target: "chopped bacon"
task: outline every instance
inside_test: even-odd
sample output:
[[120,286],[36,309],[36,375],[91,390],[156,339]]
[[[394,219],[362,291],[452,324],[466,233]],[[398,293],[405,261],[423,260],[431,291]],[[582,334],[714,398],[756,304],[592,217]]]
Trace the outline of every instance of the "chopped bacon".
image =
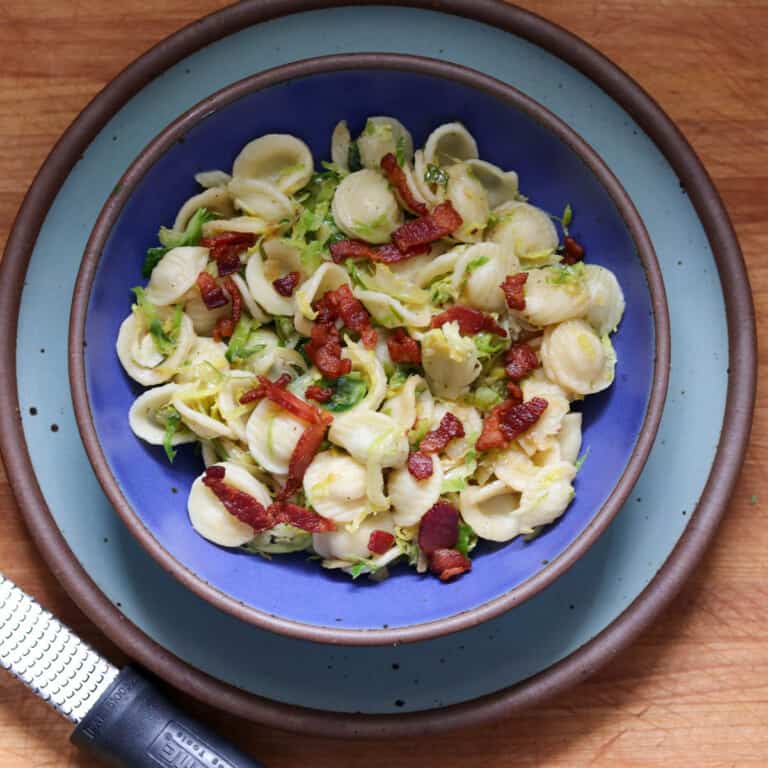
[[444,501],[438,501],[431,507],[423,517],[420,524],[418,541],[420,549],[428,556],[439,549],[455,547],[458,537],[459,513],[454,506]]
[[301,488],[302,483],[305,472],[317,453],[324,439],[328,424],[327,422],[312,424],[305,429],[299,438],[289,460],[288,475],[285,486],[278,495],[279,501],[288,498]]
[[315,533],[331,532],[335,530],[335,526],[333,522],[321,516],[312,510],[286,501],[276,501],[270,506],[269,510],[273,515],[276,523],[288,524],[305,531]]
[[387,346],[391,360],[396,363],[400,363],[421,364],[421,352],[419,343],[408,334],[404,328],[396,328],[387,340]]
[[320,403],[326,403],[333,397],[333,389],[316,385],[309,385],[305,392],[305,397]]
[[585,253],[584,247],[575,239],[572,237],[569,236],[565,237],[563,242],[564,254],[562,260],[562,264],[571,265],[583,260]]
[[273,281],[273,286],[278,294],[285,297],[291,297],[300,279],[300,273],[297,271],[293,271]]
[[462,423],[456,416],[447,411],[443,416],[437,429],[428,432],[421,441],[419,446],[419,450],[424,453],[436,453],[442,451],[453,438],[462,437],[466,434]]
[[433,552],[429,560],[430,570],[434,573],[439,576],[440,580],[444,582],[471,570],[471,563],[470,559],[455,549],[447,548],[440,548]]
[[511,310],[523,311],[526,307],[524,288],[526,282],[528,278],[528,273],[521,272],[514,275],[507,275],[504,281],[500,286],[505,296],[507,305]]
[[539,361],[535,351],[532,347],[525,343],[518,343],[508,349],[505,356],[505,370],[508,378],[514,382],[519,381],[539,366]]
[[241,252],[254,245],[256,238],[253,233],[225,232],[210,238],[203,238],[200,244],[210,250],[210,255],[217,263],[220,276],[225,276],[238,271],[242,265],[239,256]]
[[339,263],[347,259],[361,259],[366,258],[372,261],[386,264],[399,262],[430,251],[430,245],[417,246],[404,252],[400,251],[394,244],[387,244],[380,246],[374,246],[361,241],[348,239],[332,243],[330,247],[331,255],[334,262]]
[[371,532],[368,543],[368,549],[375,554],[381,555],[384,554],[391,549],[395,542],[394,534],[378,529]]
[[424,480],[432,476],[434,469],[432,457],[424,453],[419,451],[410,453],[407,462],[407,466],[410,473],[416,480]]
[[317,303],[317,315],[316,324],[329,325],[340,319],[346,327],[353,331],[360,333],[363,344],[368,348],[373,348],[377,341],[377,334],[371,325],[370,315],[362,304],[354,295],[348,285],[344,284],[332,291],[327,291]]
[[508,396],[508,400],[512,401],[516,404],[523,403],[523,395],[522,390],[516,382],[512,381],[507,381],[506,385]]
[[341,359],[340,333],[332,321],[325,323],[316,323],[312,326],[310,339],[304,347],[304,352],[316,366],[323,376],[329,379],[336,379],[351,371],[351,361],[347,359]]
[[211,466],[206,469],[202,482],[213,492],[228,512],[242,522],[250,526],[256,531],[264,531],[274,526],[274,520],[272,514],[250,494],[224,483],[225,468],[221,466]]
[[231,298],[232,308],[230,317],[226,318],[219,318],[213,331],[213,337],[217,342],[222,339],[231,337],[240,319],[242,310],[242,297],[237,287],[231,277],[225,277],[223,281],[225,287]]
[[492,410],[484,420],[481,434],[476,443],[477,450],[483,451],[505,446],[536,423],[548,406],[547,400],[539,397],[535,397],[525,402],[516,402],[512,400],[507,400],[496,406]]
[[458,323],[459,331],[462,335],[474,334],[484,331],[503,337],[507,336],[506,330],[499,325],[493,317],[476,309],[461,305],[455,305],[432,318],[431,327],[438,328],[446,323],[454,321]]
[[390,183],[396,190],[403,204],[411,211],[421,216],[426,216],[429,212],[426,204],[416,199],[410,187],[405,173],[398,163],[395,155],[391,153],[387,153],[382,158],[380,164]]
[[213,310],[225,306],[228,302],[227,296],[210,273],[203,271],[198,276],[196,282],[200,292],[203,302],[208,310]]
[[287,382],[282,378],[272,382],[264,376],[258,376],[259,385],[241,396],[240,403],[245,404],[261,398],[267,398],[300,419],[311,424],[322,424],[326,426],[334,419],[331,415],[306,402],[284,388]]
[[417,246],[426,245],[449,235],[462,225],[463,219],[453,207],[450,200],[440,204],[429,214],[407,222],[396,229],[392,235],[392,240],[401,252],[406,252]]

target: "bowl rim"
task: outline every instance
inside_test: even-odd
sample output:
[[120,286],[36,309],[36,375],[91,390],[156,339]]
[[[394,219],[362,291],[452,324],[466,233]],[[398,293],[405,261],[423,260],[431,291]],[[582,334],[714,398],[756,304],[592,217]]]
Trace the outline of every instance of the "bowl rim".
[[[670,325],[662,274],[649,235],[631,199],[600,156],[574,130],[542,105],[508,84],[464,66],[419,56],[385,53],[354,53],[314,57],[272,68],[230,84],[201,100],[173,121],[142,149],[122,176],[99,213],[87,243],[75,283],[69,329],[69,374],[76,421],[88,456],[101,487],[131,533],[160,566],[191,591],[219,609],[257,627],[299,639],[340,645],[369,646],[421,641],[464,630],[495,617],[534,596],[570,568],[600,536],[631,493],[652,448],[663,411],[668,384],[670,360]],[[85,352],[85,329],[92,286],[106,241],[133,191],[157,160],[208,115],[252,93],[299,78],[366,68],[412,72],[450,80],[484,91],[522,111],[556,135],[578,155],[608,193],[626,225],[646,275],[653,315],[655,352],[652,382],[642,425],[627,464],[603,505],[597,510],[580,534],[540,571],[498,597],[446,617],[395,628],[350,629],[304,623],[260,610],[218,589],[165,549],[126,499],[106,459],[92,417],[86,379]]]

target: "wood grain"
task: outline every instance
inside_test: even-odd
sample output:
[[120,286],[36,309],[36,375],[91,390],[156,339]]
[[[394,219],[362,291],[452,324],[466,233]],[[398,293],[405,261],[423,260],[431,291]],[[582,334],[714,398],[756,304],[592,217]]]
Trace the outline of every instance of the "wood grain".
[[[761,386],[751,445],[740,482],[714,546],[669,611],[627,652],[612,661],[600,674],[554,701],[495,726],[433,739],[427,744],[350,743],[292,736],[238,721],[190,702],[186,703],[273,768],[364,766],[371,768],[441,766],[445,768],[535,766],[698,766],[768,766],[768,474],[768,410]],[[765,224],[768,191],[768,2],[739,0],[535,1],[523,4],[585,38],[635,77],[677,122],[705,162],[729,208],[749,266],[760,329],[766,328],[768,301],[768,228]],[[99,89],[144,50],[181,26],[226,4],[210,0],[122,0],[118,5],[95,0],[1,0],[0,11],[0,242],[3,246],[25,190],[57,137]],[[83,767],[95,764],[68,744],[69,727],[8,676],[0,676],[0,763],[4,768]],[[0,468],[0,568],[117,663],[123,659],[70,602],[37,555],[20,519]]]

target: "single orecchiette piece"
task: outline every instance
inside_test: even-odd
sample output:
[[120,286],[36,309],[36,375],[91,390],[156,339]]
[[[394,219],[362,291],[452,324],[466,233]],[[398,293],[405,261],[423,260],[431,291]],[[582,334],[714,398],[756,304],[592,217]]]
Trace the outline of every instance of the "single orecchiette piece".
[[344,449],[354,458],[361,462],[372,462],[376,453],[377,463],[382,467],[394,467],[403,465],[407,458],[409,450],[408,442],[403,431],[395,420],[381,412],[356,409],[335,416],[328,433],[328,440]]
[[454,462],[461,461],[472,448],[482,429],[482,419],[478,410],[473,406],[453,402],[437,401],[434,406],[434,410],[432,418],[432,429],[437,428],[445,414],[450,413],[460,420],[464,429],[464,436],[451,439],[443,452],[447,458]]
[[335,127],[331,137],[331,161],[343,170],[349,170],[349,151],[351,143],[351,135],[348,127],[346,121],[342,120]]
[[518,174],[513,171],[504,171],[497,166],[485,161],[477,159],[470,159],[464,162],[472,174],[484,188],[491,208],[495,209],[499,205],[515,200],[518,194]]
[[576,463],[581,449],[582,437],[582,413],[567,413],[562,420],[562,426],[558,437],[560,458],[564,461],[574,464]]
[[366,467],[351,457],[331,451],[324,451],[315,456],[305,473],[303,481],[304,492],[308,502],[322,517],[339,522],[351,522],[360,518],[365,514],[367,508],[366,485]]
[[248,143],[241,151],[234,162],[232,172],[233,179],[253,179],[267,182],[274,185],[284,194],[292,194],[306,185],[311,178],[314,168],[313,158],[308,146],[301,140],[289,134],[267,134]]
[[268,471],[281,475],[287,474],[291,456],[299,439],[306,428],[306,424],[272,402],[264,398],[254,409],[246,425],[246,434],[249,450],[258,464]]
[[205,268],[208,261],[209,252],[207,248],[195,246],[184,246],[174,248],[168,251],[153,269],[145,294],[148,301],[158,307],[178,303],[195,285],[198,276]]
[[333,198],[332,209],[334,219],[338,227],[351,238],[360,239],[373,244],[379,244],[388,242],[392,233],[403,222],[403,215],[396,198],[385,178],[377,171],[370,169],[363,169],[345,177],[338,186]]
[[[229,513],[212,491],[203,482],[204,473],[198,477],[193,483],[188,500],[188,512],[190,520],[195,530],[206,539],[221,546],[230,547],[241,546],[254,537],[254,530],[248,525],[242,522]],[[271,504],[271,498],[267,488],[242,467],[229,461],[216,464],[225,468],[225,483],[254,497],[258,502],[267,507]]]
[[206,189],[226,187],[231,179],[231,175],[221,170],[210,170],[200,172],[194,175],[194,179],[198,184]]
[[375,116],[367,119],[364,129],[357,141],[361,162],[364,168],[379,170],[382,157],[389,153],[396,154],[400,148],[402,156],[405,162],[409,162],[413,156],[413,141],[410,133],[401,122],[392,117],[384,116]]
[[526,486],[522,493],[517,514],[521,533],[531,533],[535,528],[552,522],[563,514],[574,495],[572,481],[576,473],[575,467],[568,462],[561,462],[552,466],[545,466],[538,469]]
[[520,446],[517,442],[513,442],[498,452],[493,461],[493,470],[497,478],[502,481],[511,489],[521,493],[537,470],[537,466],[526,452]]
[[521,385],[524,401],[528,401],[536,397],[540,397],[546,400],[548,404],[542,415],[533,426],[518,438],[518,442],[529,455],[549,449],[556,440],[561,429],[564,416],[568,413],[570,405],[567,395],[559,385],[547,379],[543,372],[539,369],[522,381]]
[[381,408],[381,412],[392,417],[395,422],[400,425],[404,432],[409,431],[414,426],[417,416],[417,388],[421,387],[426,389],[426,381],[420,376],[415,374],[410,376],[396,394],[386,399]]
[[241,216],[239,217],[224,219],[214,219],[206,222],[203,226],[203,233],[205,237],[214,237],[217,235],[228,232],[247,233],[260,236],[270,231],[274,227],[271,223],[258,217],[248,216]]
[[[145,391],[135,400],[129,411],[129,425],[136,436],[148,443],[154,445],[163,445],[165,439],[167,415],[163,413],[163,409],[168,407],[174,394],[180,386],[173,382]],[[198,439],[192,432],[182,426],[176,429],[169,442],[173,446],[194,442]]]
[[240,274],[236,274],[229,275],[240,293],[244,306],[253,319],[260,323],[265,323],[270,320],[270,316],[265,313],[257,304],[251,294],[246,281]]
[[450,322],[437,329],[433,329],[424,334],[421,341],[422,355],[422,364],[431,389],[436,396],[448,399],[456,399],[467,393],[471,383],[477,378],[481,369],[476,347],[472,339],[460,336],[457,323]]
[[145,323],[138,313],[132,312],[121,324],[116,345],[117,354],[124,369],[131,378],[144,386],[152,386],[163,383],[172,378],[184,361],[195,339],[195,335],[190,318],[183,314],[174,352],[165,357],[158,349]]
[[235,370],[230,372],[220,388],[217,398],[217,405],[219,413],[234,435],[237,440],[247,444],[247,432],[246,428],[249,416],[253,408],[253,404],[240,404],[240,397],[256,385],[257,381],[255,375],[246,371]]
[[520,314],[526,320],[535,326],[543,327],[575,318],[583,317],[588,310],[590,302],[590,294],[583,269],[578,269],[579,265],[573,267],[547,267],[529,270],[524,289],[526,307]]
[[367,518],[353,531],[343,528],[334,532],[313,534],[313,549],[321,557],[326,560],[341,560],[352,562],[370,557],[372,553],[368,549],[371,533],[376,530],[394,534],[394,523],[390,514],[381,513]]
[[494,243],[483,242],[475,244],[467,248],[456,264],[452,278],[454,289],[461,302],[488,312],[503,312],[506,307],[506,299],[500,287],[506,277],[519,271],[519,262],[512,249],[502,247]]
[[542,260],[557,259],[553,254],[559,243],[557,231],[551,218],[546,212],[530,204],[522,202],[510,202],[493,211],[499,220],[490,233],[490,239],[501,245],[511,247],[522,262],[528,265],[540,264]]
[[448,177],[447,196],[462,219],[462,226],[451,234],[454,238],[463,242],[477,242],[481,240],[490,214],[490,208],[487,194],[483,186],[470,170],[469,166],[463,163],[458,163],[447,168]]
[[[178,383],[191,383],[209,374],[224,373],[229,369],[230,365],[225,355],[228,346],[222,342],[216,342],[213,338],[197,336],[194,340],[185,359],[179,367],[174,379]],[[205,370],[201,371],[201,365]]]
[[423,480],[417,480],[406,467],[393,470],[389,476],[388,483],[388,496],[393,508],[394,523],[399,526],[409,526],[418,523],[426,512],[437,502],[440,496],[443,479],[443,470],[440,462],[436,456],[432,454],[431,458],[433,469],[432,475]]
[[623,293],[619,283],[612,271],[599,265],[585,264],[587,286],[590,294],[590,302],[586,316],[587,320],[601,336],[615,331],[620,323],[625,307],[625,302]]
[[429,135],[424,148],[424,157],[427,164],[433,164],[439,166],[449,166],[467,160],[478,158],[479,154],[476,142],[465,126],[458,122],[451,122],[439,126]]
[[178,232],[183,232],[192,217],[198,209],[204,208],[224,218],[229,218],[233,216],[235,211],[231,198],[226,188],[216,186],[197,194],[187,200],[178,212],[172,228]]
[[578,395],[592,394],[606,389],[613,382],[616,357],[608,335],[600,337],[591,325],[579,319],[567,321],[546,329],[541,345],[540,354],[543,366],[548,377],[568,391]]
[[294,206],[290,198],[275,185],[258,179],[234,177],[228,186],[229,193],[234,200],[236,207],[248,215],[272,223],[291,218],[294,211]]
[[210,415],[206,408],[199,406],[207,401],[214,402],[217,389],[212,387],[199,388],[198,383],[193,383],[182,386],[174,393],[171,404],[178,412],[184,424],[201,439],[210,440],[224,437],[233,439],[237,436],[228,424]]
[[263,255],[258,247],[251,253],[246,266],[245,277],[250,294],[259,306],[272,315],[292,316],[295,310],[296,302],[295,296],[283,296],[274,288],[273,281],[287,273],[300,270],[301,264],[298,250],[284,240],[272,239],[263,244]]
[[459,507],[462,517],[480,538],[498,542],[510,541],[520,533],[520,522],[517,513],[521,495],[514,491],[504,482],[497,480],[481,486],[469,486],[459,494]]

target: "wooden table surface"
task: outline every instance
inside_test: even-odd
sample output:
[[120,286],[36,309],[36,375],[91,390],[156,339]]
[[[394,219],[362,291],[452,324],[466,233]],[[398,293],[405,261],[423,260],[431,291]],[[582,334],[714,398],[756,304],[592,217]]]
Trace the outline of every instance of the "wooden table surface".
[[[553,701],[497,725],[435,738],[426,744],[340,742],[274,732],[188,703],[226,734],[274,768],[364,766],[368,768],[560,766],[768,766],[768,513],[768,414],[761,387],[751,445],[741,479],[715,543],[670,609],[628,650],[591,679]],[[727,203],[748,263],[761,328],[766,328],[768,270],[768,4],[765,0],[622,0],[608,3],[584,0],[535,1],[522,4],[571,30],[601,50],[637,80],[677,122],[703,160]],[[226,4],[213,0],[0,0],[0,244],[2,248],[23,194],[56,139],[92,97],[127,64],[157,41],[189,22]],[[95,763],[68,744],[69,726],[9,676],[0,675],[0,767],[91,766]],[[91,626],[50,575],[27,534],[0,467],[0,569],[117,663],[123,656]]]

